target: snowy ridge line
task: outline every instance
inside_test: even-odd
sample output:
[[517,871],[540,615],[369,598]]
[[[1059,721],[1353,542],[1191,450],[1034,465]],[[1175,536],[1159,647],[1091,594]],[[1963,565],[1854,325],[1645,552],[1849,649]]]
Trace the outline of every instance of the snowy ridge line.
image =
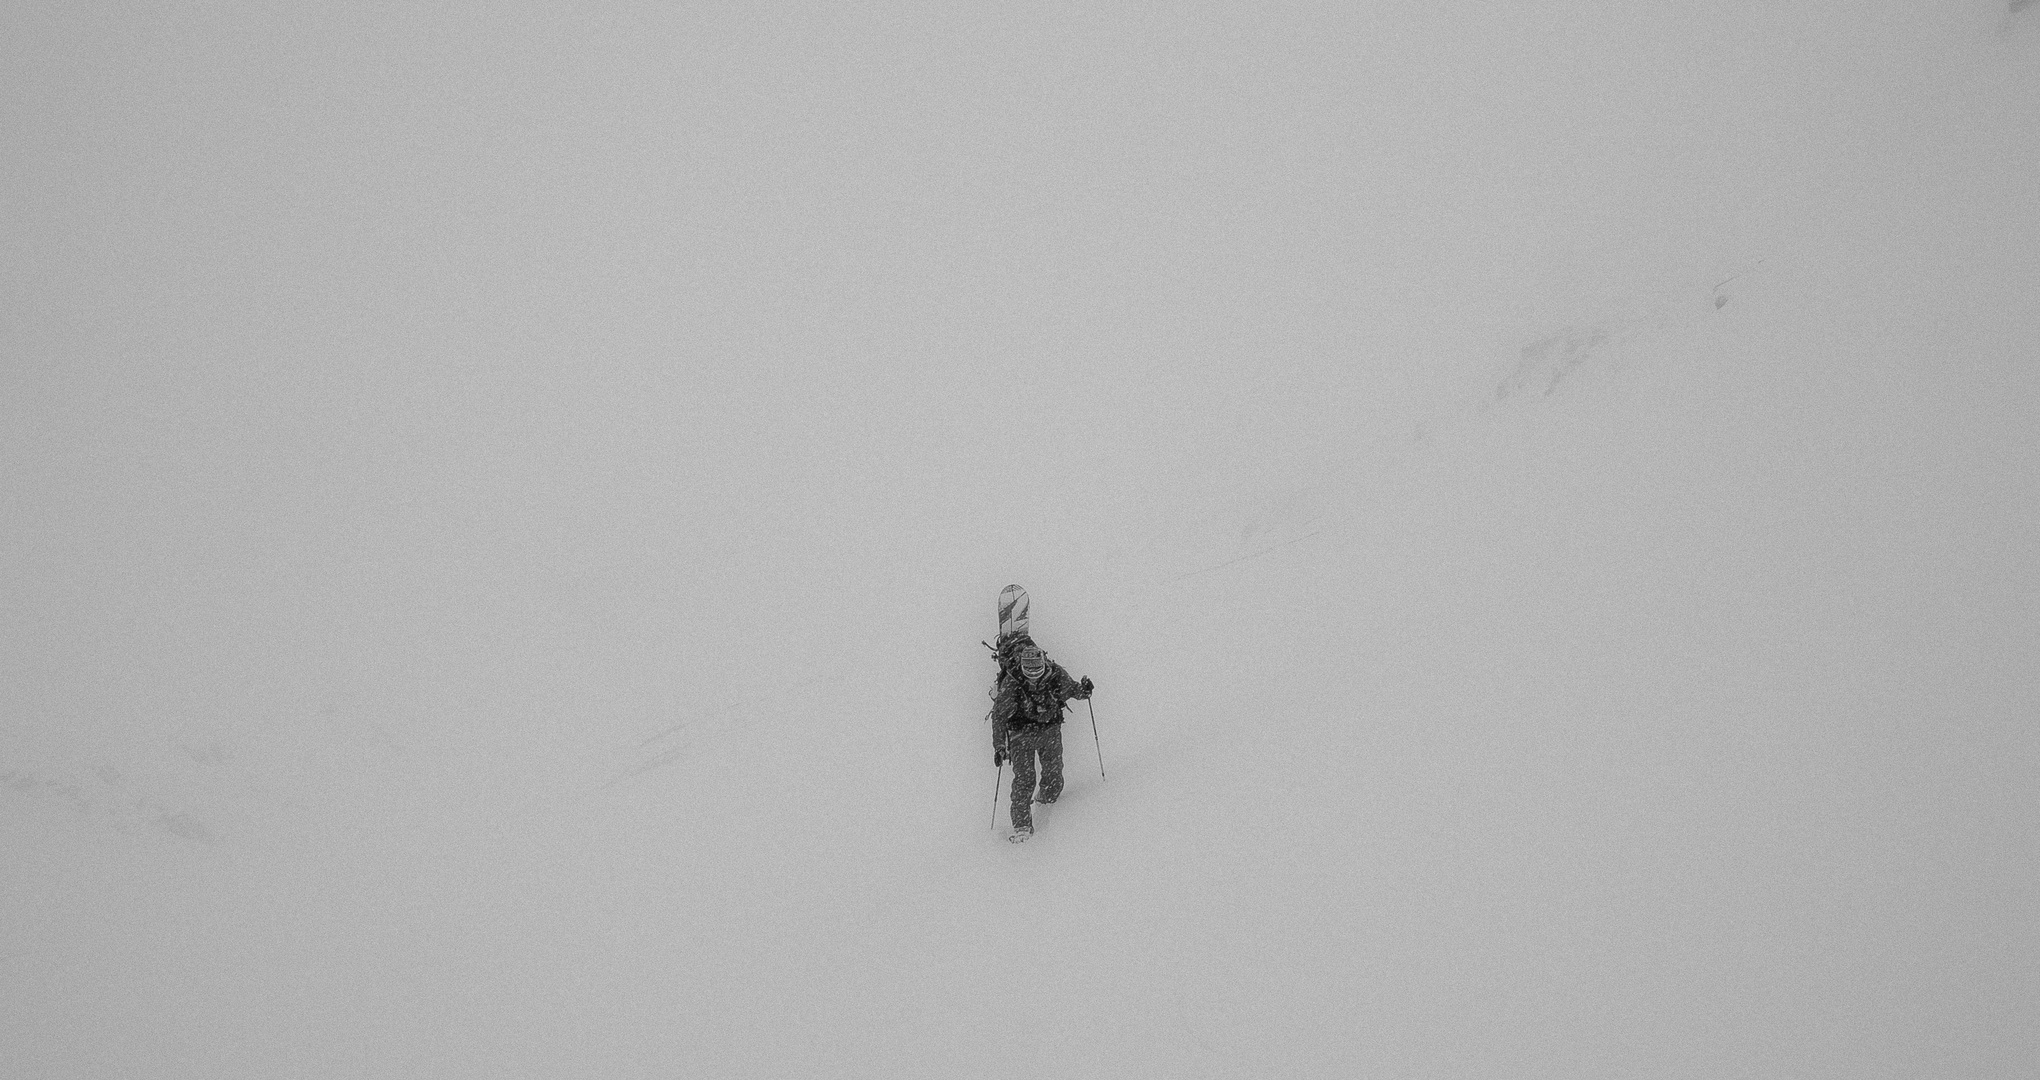
[[[1283,495],[1262,500],[1271,505],[1298,502],[1343,504],[1357,474],[1386,475],[1405,467],[1439,439],[1496,422],[1510,411],[1532,406],[1543,399],[1556,398],[1597,376],[1608,376],[1652,355],[1647,342],[1687,334],[1725,307],[1730,299],[1723,291],[1730,283],[1751,278],[1773,262],[1768,255],[1746,264],[1703,290],[1706,278],[1686,289],[1640,304],[1636,313],[1553,324],[1507,348],[1497,344],[1489,352],[1498,362],[1484,367],[1477,383],[1400,434],[1379,433],[1318,455],[1307,472],[1316,479],[1293,483]],[[1172,584],[1260,557],[1324,531],[1317,530],[1160,580],[1154,584]],[[1293,528],[1307,529],[1324,519],[1321,513]]]
[[670,723],[626,749],[616,751],[612,756],[637,757],[648,749],[653,751],[650,757],[625,766],[608,780],[598,785],[596,790],[607,791],[627,780],[681,760],[699,747],[699,739],[692,739],[680,744],[660,747],[656,745],[676,736],[688,734],[704,737],[734,728],[741,712],[790,693],[816,685],[834,676],[823,674],[815,675],[763,694],[729,700],[714,710]]
[[1188,572],[1169,579],[1170,583],[1213,572],[1236,564],[1254,559],[1319,535],[1324,530],[1318,529],[1310,532],[1217,564]]
[[[1669,302],[1655,305],[1656,310],[1630,316],[1567,323],[1514,346],[1515,360],[1505,371],[1487,370],[1478,387],[1415,425],[1409,433],[1399,436],[1382,434],[1316,456],[1311,475],[1335,478],[1362,468],[1374,473],[1386,472],[1406,463],[1412,450],[1465,426],[1492,421],[1499,408],[1519,399],[1550,398],[1576,381],[1580,373],[1617,366],[1622,347],[1647,331],[1668,332],[1688,325],[1719,310],[1725,302],[1718,291],[1727,284],[1755,272],[1766,261],[1761,259],[1715,284],[1708,294],[1717,301],[1705,312],[1680,316]],[[1247,562],[1322,534],[1318,529],[1152,582],[1157,585],[1173,584]],[[1285,502],[1304,492],[1324,493],[1341,485],[1337,479],[1306,482],[1290,488]],[[1322,519],[1321,514],[1295,527],[1308,529]]]
[[[729,722],[740,702],[730,702],[706,714],[704,718],[680,720],[637,742],[633,748],[622,753],[633,756],[677,735],[690,733],[704,735],[727,729],[733,725]],[[599,786],[599,790],[607,791],[627,780],[680,760],[698,746],[696,739],[657,748],[648,759],[637,761],[627,766]]]
[[[1738,265],[1731,274],[1693,275],[1687,286],[1640,299],[1625,312],[1603,311],[1605,317],[1541,322],[1542,330],[1499,337],[1483,353],[1492,361],[1469,373],[1464,389],[1400,432],[1375,431],[1310,456],[1310,465],[1297,471],[1313,479],[1293,480],[1254,500],[1254,510],[1237,505],[1203,515],[1197,526],[1215,535],[1228,531],[1222,525],[1259,521],[1240,536],[1242,544],[1259,532],[1309,531],[1246,551],[1224,541],[1197,545],[1205,561],[1194,561],[1191,551],[1172,551],[1178,570],[1128,586],[1136,590],[1169,586],[1256,559],[1324,533],[1327,505],[1344,505],[1360,477],[1398,474],[1442,439],[1498,422],[1509,413],[1532,407],[1655,356],[1651,343],[1682,337],[1718,314],[1731,299],[1725,288],[1775,269],[1773,254]],[[1294,523],[1284,520],[1297,503],[1313,504],[1310,519]]]
[[65,808],[70,819],[89,827],[104,829],[123,836],[138,837],[158,833],[198,843],[215,843],[219,838],[218,819],[238,817],[238,803],[250,793],[223,786],[218,791],[207,793],[202,786],[199,793],[215,796],[203,805],[190,795],[165,794],[161,789],[173,785],[166,781],[143,785],[118,773],[111,766],[103,764],[93,771],[99,788],[84,779],[52,778],[15,770],[0,771],[0,791],[10,792],[29,803]]

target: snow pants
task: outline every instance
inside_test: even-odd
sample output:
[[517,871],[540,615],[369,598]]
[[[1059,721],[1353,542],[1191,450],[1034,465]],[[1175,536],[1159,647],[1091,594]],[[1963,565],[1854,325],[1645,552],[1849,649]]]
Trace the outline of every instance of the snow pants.
[[1006,752],[1013,765],[1013,777],[1009,815],[1013,828],[1032,827],[1030,804],[1037,798],[1037,754],[1040,762],[1038,799],[1050,803],[1058,797],[1064,785],[1061,724],[1014,724],[1007,731]]

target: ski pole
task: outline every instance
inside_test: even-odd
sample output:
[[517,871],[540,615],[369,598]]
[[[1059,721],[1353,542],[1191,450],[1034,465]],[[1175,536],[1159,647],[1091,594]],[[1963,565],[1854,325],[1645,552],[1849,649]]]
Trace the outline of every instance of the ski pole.
[[996,832],[997,824],[997,811],[999,790],[1003,777],[1003,760],[1001,760],[995,773],[994,795],[991,806],[991,820],[990,829]]
[[1102,762],[1102,749],[1098,741],[1098,734],[1095,716],[1095,704],[1087,698],[1087,706],[1089,710],[1094,733],[1094,748],[1097,752],[1101,775],[1101,781],[1105,780],[1105,769]]

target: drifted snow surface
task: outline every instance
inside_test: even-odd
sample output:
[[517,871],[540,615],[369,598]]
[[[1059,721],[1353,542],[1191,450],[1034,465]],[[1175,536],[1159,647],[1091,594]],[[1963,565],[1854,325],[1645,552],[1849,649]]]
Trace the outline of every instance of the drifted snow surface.
[[[2040,550],[2040,226],[2032,13],[1978,4],[1939,24],[1681,26],[1739,83],[1671,86],[1697,147],[1636,137],[1581,170],[1720,168],[1667,199],[1617,181],[1584,202],[1478,154],[1437,168],[1484,199],[1399,187],[1422,221],[1373,220],[1351,250],[1413,268],[1415,287],[1346,280],[1361,303],[1279,310],[1242,295],[1298,243],[1315,275],[1344,264],[1312,238],[1325,206],[1261,205],[1252,234],[1192,243],[1172,278],[1083,230],[1061,243],[1127,274],[1121,309],[1037,283],[1034,310],[999,308],[1026,280],[987,255],[982,289],[753,256],[715,286],[661,262],[665,284],[718,290],[727,322],[644,315],[568,359],[479,327],[585,317],[496,293],[610,287],[497,266],[449,302],[479,323],[368,285],[349,302],[415,317],[407,331],[334,306],[220,341],[142,314],[126,328],[174,356],[22,321],[8,378],[6,710],[0,756],[0,1058],[20,1077],[2017,1077],[2040,1058]],[[984,717],[995,595],[1012,580],[1031,589],[1036,640],[1100,690],[1065,729],[1070,788],[1026,846],[1008,845]],[[1534,101],[1564,109],[1607,98],[1504,48],[1520,26],[1443,28],[1409,14],[1439,63],[1455,40],[1504,49]],[[1027,41],[1134,56],[1155,27],[1029,28]],[[1569,19],[1547,40],[1656,87],[1581,40],[1642,49],[1649,32]],[[1239,161],[1316,143],[1233,128],[1170,98],[1148,107],[1238,141]],[[891,307],[900,323],[804,321],[801,287]],[[1163,38],[1219,66],[1282,50],[1215,32]],[[839,223],[856,211],[766,168],[792,211]],[[942,24],[1000,85],[1003,30]],[[925,209],[1013,209],[1014,192],[980,204],[934,184],[897,196]],[[849,268],[893,253],[846,230],[815,241]],[[1419,96],[1439,130],[1474,122],[1480,100]],[[979,233],[902,213],[900,235],[937,245]],[[637,174],[616,166],[570,190],[627,199]],[[1502,223],[1522,218],[1594,252],[1546,251]],[[1177,328],[1137,356],[1096,343],[1143,336],[1144,319]],[[808,235],[754,208],[752,245]],[[973,296],[1005,340],[947,321]],[[36,297],[84,306],[88,286],[51,277]],[[170,259],[173,235],[96,241]],[[780,27],[719,28],[773,57]],[[1731,179],[1759,206],[1694,208]],[[1110,218],[1110,194],[1071,181],[1079,211]],[[1501,241],[1457,216],[1501,201]],[[707,374],[667,366],[705,339]],[[1278,103],[1332,90],[1260,85]],[[1039,379],[1015,390],[1006,345]],[[188,284],[226,323],[246,313]],[[262,351],[313,349],[300,371]],[[1008,116],[1011,145],[1046,136]],[[1174,89],[1220,85],[1193,65]],[[1017,251],[1057,250],[1014,226]]]

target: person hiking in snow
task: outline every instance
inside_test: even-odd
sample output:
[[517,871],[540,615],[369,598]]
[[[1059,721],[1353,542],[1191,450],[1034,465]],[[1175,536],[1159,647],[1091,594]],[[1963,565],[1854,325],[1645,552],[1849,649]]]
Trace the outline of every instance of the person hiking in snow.
[[[993,710],[994,767],[1011,759],[1014,770],[1009,809],[1015,839],[1023,839],[1033,832],[1031,802],[1055,803],[1064,785],[1061,725],[1068,700],[1090,698],[1094,686],[1088,677],[1078,681],[1028,640],[1015,648],[1013,675],[1002,678]],[[1037,792],[1037,756],[1039,760],[1039,787]]]

